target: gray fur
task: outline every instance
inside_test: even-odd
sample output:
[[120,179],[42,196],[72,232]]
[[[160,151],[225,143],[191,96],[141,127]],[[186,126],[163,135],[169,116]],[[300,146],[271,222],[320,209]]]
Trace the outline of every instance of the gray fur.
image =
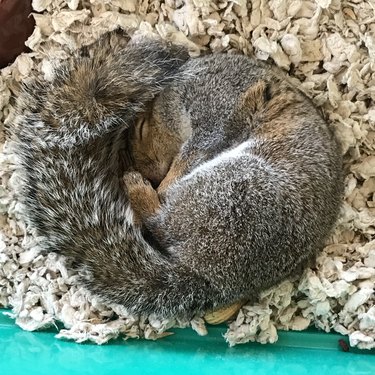
[[[106,301],[122,304],[132,312],[153,313],[163,316],[188,316],[245,298],[254,300],[260,291],[303,269],[322,246],[336,220],[342,192],[341,162],[337,144],[323,119],[307,99],[267,66],[245,57],[220,55],[189,61],[180,69],[187,56],[182,51],[155,41],[112,47],[107,38],[82,52],[60,68],[54,81],[49,83],[40,80],[25,90],[18,100],[18,114],[14,126],[21,163],[25,178],[22,196],[30,226],[46,238],[47,249],[69,256],[76,268],[85,267],[89,276],[81,281]],[[126,149],[127,131],[141,113],[148,109],[151,100],[173,82],[171,86],[160,95],[154,104],[155,111],[173,128],[190,118],[191,136],[184,140],[180,157],[189,161],[183,175],[168,188],[160,212],[147,220],[146,226],[161,247],[152,247],[133,223],[127,193],[122,184],[122,174],[133,166]],[[242,95],[260,80],[270,86],[271,97],[291,93],[294,103],[286,100],[287,106],[279,111],[280,120],[273,121],[276,130],[284,121],[293,120],[296,126],[284,136],[267,137],[261,127],[269,115],[268,99],[251,109],[241,102]],[[211,162],[237,147],[243,148],[239,156],[220,162]]]

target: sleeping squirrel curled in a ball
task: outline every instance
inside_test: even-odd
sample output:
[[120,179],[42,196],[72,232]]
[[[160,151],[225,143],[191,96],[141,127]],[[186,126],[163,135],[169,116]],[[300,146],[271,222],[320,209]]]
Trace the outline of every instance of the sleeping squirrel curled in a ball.
[[154,313],[162,317],[190,317],[223,308],[225,319],[244,301],[255,301],[260,292],[291,276],[301,273],[314,259],[328,237],[338,215],[343,188],[340,149],[330,129],[310,100],[288,81],[282,72],[247,56],[222,54],[190,59],[184,49],[159,40],[138,37],[134,41],[118,31],[106,35],[99,41],[82,49],[56,69],[52,82],[37,78],[25,88],[19,98],[13,126],[20,166],[23,172],[21,199],[25,207],[28,225],[43,239],[45,250],[63,253],[80,273],[82,283],[106,302],[121,304],[134,313]]

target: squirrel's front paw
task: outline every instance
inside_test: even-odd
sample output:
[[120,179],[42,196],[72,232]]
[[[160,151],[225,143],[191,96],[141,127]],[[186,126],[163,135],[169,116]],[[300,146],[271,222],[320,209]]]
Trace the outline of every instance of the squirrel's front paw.
[[159,209],[160,203],[157,193],[153,188],[150,182],[146,179],[138,172],[129,172],[124,174],[123,179],[125,186],[127,190],[128,196],[134,215],[134,220],[135,224],[141,225],[147,218],[155,213]]

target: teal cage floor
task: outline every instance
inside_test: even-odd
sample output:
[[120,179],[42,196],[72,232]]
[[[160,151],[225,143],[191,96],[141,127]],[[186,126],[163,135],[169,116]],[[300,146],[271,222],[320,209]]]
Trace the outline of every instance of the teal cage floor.
[[322,333],[314,331],[304,332],[280,332],[279,342],[272,345],[263,345],[251,343],[229,348],[222,337],[226,327],[210,327],[208,336],[200,337],[190,329],[175,329],[176,334],[154,342],[142,340],[118,340],[107,345],[79,344],[59,340],[54,337],[56,332],[26,332],[15,326],[12,320],[4,316],[0,311],[0,374],[9,375],[73,375],[77,374],[84,375],[117,375],[150,374],[157,375],[212,374],[216,375],[231,374],[286,374],[290,375],[317,374],[343,375],[347,374],[360,375],[375,374],[375,351],[366,351],[352,350],[346,353],[340,350],[338,340],[344,338],[339,335]]

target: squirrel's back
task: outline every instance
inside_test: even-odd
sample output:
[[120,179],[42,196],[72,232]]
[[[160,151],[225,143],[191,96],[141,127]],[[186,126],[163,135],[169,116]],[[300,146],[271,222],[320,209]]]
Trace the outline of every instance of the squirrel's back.
[[[156,234],[159,242],[165,245],[180,261],[208,278],[212,284],[230,302],[231,298],[248,298],[305,268],[321,249],[335,222],[340,208],[343,189],[342,168],[340,148],[327,124],[309,99],[271,67],[244,56],[216,55],[189,61],[184,66],[184,70],[193,73],[190,80],[180,82],[161,93],[156,103],[166,110],[157,109],[158,114],[164,113],[169,122],[179,123],[179,117],[189,118],[192,134],[182,146],[182,153],[189,167],[166,191],[165,201],[160,210],[148,223]],[[169,102],[179,103],[180,107],[170,107]]]

